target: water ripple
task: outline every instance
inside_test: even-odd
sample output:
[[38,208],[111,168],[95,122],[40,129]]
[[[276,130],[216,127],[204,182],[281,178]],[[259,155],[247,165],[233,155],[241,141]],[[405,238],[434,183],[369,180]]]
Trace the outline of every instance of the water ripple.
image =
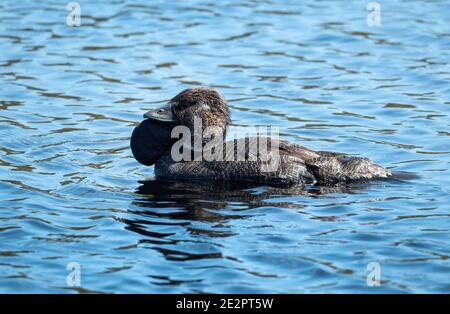
[[[82,3],[81,27],[66,27],[66,3],[3,1],[0,5],[0,80],[3,87],[0,92],[0,292],[99,293],[121,292],[188,293],[403,292],[448,292],[450,288],[444,275],[450,271],[448,241],[450,165],[449,122],[448,17],[450,8],[443,0],[427,3],[426,13],[420,1],[382,3],[382,27],[367,27],[365,7],[348,3],[287,1],[282,5],[271,1],[229,2],[121,2]],[[230,132],[243,125],[278,125],[282,137],[319,150],[332,150],[367,156],[401,174],[397,180],[347,186],[322,187],[310,186],[283,189],[242,185],[187,183],[155,180],[153,169],[140,166],[133,158],[128,147],[130,132],[145,111],[165,102],[182,89],[199,85],[214,87],[223,92],[230,104],[233,122]],[[374,288],[366,287],[367,264],[376,260],[382,267],[382,286]],[[82,287],[66,287],[67,263],[78,262],[83,270]]]

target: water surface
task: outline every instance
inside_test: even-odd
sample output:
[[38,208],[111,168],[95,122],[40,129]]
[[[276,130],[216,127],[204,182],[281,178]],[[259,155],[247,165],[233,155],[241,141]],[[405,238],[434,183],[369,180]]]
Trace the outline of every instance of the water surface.
[[[12,1],[1,1],[0,5],[0,292],[64,293],[68,292],[177,293],[197,292],[220,293],[323,293],[387,293],[450,292],[450,216],[450,129],[449,2],[393,1],[381,3],[381,27],[368,27],[366,2],[290,1],[99,1],[80,1],[82,15],[80,28],[66,26],[66,1]],[[419,178],[403,181],[386,181],[338,187],[306,187],[287,190],[264,187],[229,187],[155,180],[153,167],[143,167],[133,159],[128,144],[131,132],[145,110],[159,106],[183,89],[200,85],[218,88],[229,101],[234,126],[278,125],[283,138],[320,150],[332,150],[367,156],[392,170],[414,172]],[[81,287],[69,287],[66,282],[68,262],[81,264]],[[381,267],[381,286],[367,287],[367,264],[377,262]]]

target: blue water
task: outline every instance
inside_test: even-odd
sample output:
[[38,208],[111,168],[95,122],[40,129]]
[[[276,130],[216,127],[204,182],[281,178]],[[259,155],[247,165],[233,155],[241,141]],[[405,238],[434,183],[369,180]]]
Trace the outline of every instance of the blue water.
[[[66,1],[0,1],[0,292],[63,293],[107,292],[124,293],[304,293],[389,293],[450,292],[450,169],[450,38],[448,1],[381,1],[381,26],[367,26],[367,1],[165,1],[81,1],[81,27],[66,26]],[[159,106],[183,89],[199,85],[218,88],[230,102],[233,127],[252,125],[279,126],[281,137],[318,150],[329,150],[364,155],[393,170],[414,173],[418,178],[335,187],[307,187],[285,190],[264,187],[236,188],[156,181],[153,168],[136,163],[128,146],[131,132],[146,110]],[[381,269],[380,286],[367,286],[368,263],[377,262]],[[81,266],[81,286],[72,286],[66,282],[70,261]]]

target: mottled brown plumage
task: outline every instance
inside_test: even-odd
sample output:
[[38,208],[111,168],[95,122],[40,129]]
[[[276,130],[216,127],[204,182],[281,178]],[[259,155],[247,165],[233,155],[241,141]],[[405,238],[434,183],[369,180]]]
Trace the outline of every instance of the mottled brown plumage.
[[[342,182],[362,181],[379,178],[385,178],[391,175],[390,171],[365,158],[352,156],[340,153],[315,151],[303,146],[284,140],[272,138],[268,139],[268,143],[279,147],[278,151],[258,152],[252,151],[249,147],[249,140],[262,141],[267,138],[260,137],[254,138],[248,138],[233,140],[233,146],[229,142],[223,144],[223,150],[225,154],[233,148],[236,154],[236,147],[245,146],[245,161],[204,161],[174,161],[170,149],[165,150],[155,164],[155,172],[158,177],[180,180],[219,180],[242,181],[273,185],[288,185],[310,183],[316,183],[326,185]],[[203,131],[207,127],[213,127],[215,136],[224,137],[230,120],[228,107],[224,97],[214,90],[206,88],[195,88],[185,90],[169,101],[172,117],[168,118],[164,117],[164,121],[172,119],[173,125],[185,125],[193,131],[194,118],[201,118]],[[279,162],[277,167],[271,171],[267,171],[267,165],[275,159]],[[153,118],[155,113],[151,112],[147,117]]]

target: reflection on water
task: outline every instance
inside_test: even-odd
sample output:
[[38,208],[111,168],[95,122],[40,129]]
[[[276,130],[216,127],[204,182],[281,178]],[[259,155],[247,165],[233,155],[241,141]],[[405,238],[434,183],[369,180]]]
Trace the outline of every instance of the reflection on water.
[[[291,197],[302,195],[312,197],[332,193],[350,193],[365,189],[367,185],[337,186],[296,186],[289,188],[263,187],[247,183],[223,182],[213,184],[206,182],[178,182],[159,179],[155,180],[143,181],[136,193],[143,195],[132,203],[144,209],[140,211],[133,211],[133,213],[144,215],[155,215],[155,217],[175,219],[214,222],[236,218],[245,218],[245,210],[257,208],[270,204],[271,206],[300,209],[305,206],[292,204],[288,202],[266,202],[271,198],[284,196]],[[236,203],[240,204],[242,214],[236,215],[221,215],[221,210],[230,209]],[[183,210],[172,213],[159,212],[163,208],[177,208]]]
[[[81,27],[66,26],[66,1],[43,2],[31,1],[1,1],[0,6],[0,247],[0,292],[88,292],[167,293],[194,292],[222,293],[245,292],[450,292],[445,274],[450,270],[449,225],[449,140],[450,86],[448,17],[450,8],[445,1],[429,2],[425,9],[421,1],[393,1],[381,4],[381,27],[368,27],[366,4],[302,1],[286,1],[282,4],[268,1],[145,2],[105,1],[95,4],[81,1]],[[237,127],[251,125],[272,125],[280,127],[280,137],[320,150],[332,150],[367,156],[401,175],[397,179],[333,187],[308,186],[286,189],[258,186],[163,181],[154,179],[153,167],[143,167],[134,160],[128,147],[130,132],[146,110],[159,106],[184,88],[201,85],[218,88],[229,101],[233,122],[230,134]],[[381,265],[381,287],[366,286],[367,264],[374,261]],[[82,271],[82,287],[66,286],[69,262],[80,263]]]

